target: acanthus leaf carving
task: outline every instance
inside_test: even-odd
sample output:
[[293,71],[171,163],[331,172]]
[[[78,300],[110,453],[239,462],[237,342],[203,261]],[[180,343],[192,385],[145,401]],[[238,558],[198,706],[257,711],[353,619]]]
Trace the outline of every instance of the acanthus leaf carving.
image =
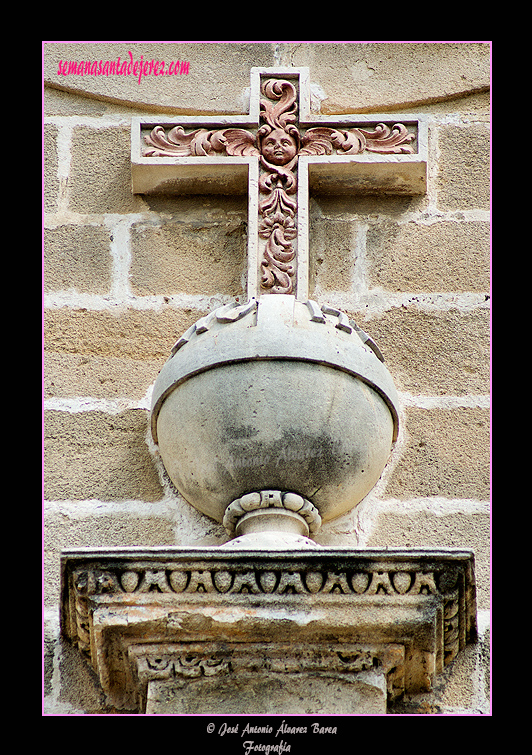
[[361,134],[359,135],[356,130],[343,132],[333,128],[325,127],[316,127],[307,130],[302,138],[302,147],[299,154],[306,155],[333,155],[334,149],[339,150],[347,154],[357,154],[364,151],[365,145],[365,141]]
[[220,142],[224,145],[228,155],[239,156],[258,155],[259,151],[256,145],[256,137],[250,132],[244,129],[228,128],[219,133]]
[[331,155],[335,149],[346,155],[360,154],[366,151],[384,154],[413,153],[413,147],[409,144],[414,138],[414,134],[410,133],[404,124],[397,123],[391,128],[383,123],[378,123],[374,131],[358,128],[354,128],[343,131],[327,127],[316,127],[307,130],[301,139],[302,147],[299,154],[310,155]]
[[291,242],[297,237],[296,215],[298,203],[289,197],[297,191],[297,180],[295,172],[300,144],[299,132],[295,124],[297,116],[296,90],[293,84],[284,80],[271,79],[264,82],[261,93],[269,100],[261,100],[261,117],[265,122],[259,130],[257,136],[260,146],[262,172],[259,181],[260,192],[267,197],[258,204],[261,217],[258,235],[266,240],[261,267],[261,286],[273,293],[291,294],[293,290],[294,262],[296,254]]
[[151,148],[144,150],[144,157],[180,157],[213,155],[217,153],[240,156],[259,154],[255,141],[255,136],[250,132],[243,129],[231,128],[216,130],[198,129],[186,134],[182,126],[173,127],[167,134],[162,126],[157,126],[145,137],[145,141]]
[[199,129],[186,134],[182,126],[177,126],[172,129],[166,134],[163,126],[156,126],[150,133],[144,137],[145,141],[151,148],[144,150],[144,156],[149,157],[177,157],[201,154],[207,154],[203,151],[199,151],[199,145],[204,135],[210,133],[205,129]]
[[370,132],[362,129],[356,129],[357,132],[363,135],[366,140],[366,150],[372,152],[377,152],[383,154],[390,154],[403,153],[408,154],[413,153],[413,149],[409,143],[414,140],[414,135],[409,133],[407,129],[403,124],[397,123],[391,128],[383,123],[379,123],[376,127],[374,132]]

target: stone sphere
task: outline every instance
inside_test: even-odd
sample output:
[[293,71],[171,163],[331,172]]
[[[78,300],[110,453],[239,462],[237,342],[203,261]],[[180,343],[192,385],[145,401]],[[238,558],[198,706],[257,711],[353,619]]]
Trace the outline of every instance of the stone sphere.
[[376,484],[389,457],[397,431],[396,392],[387,369],[346,318],[324,315],[315,304],[298,303],[293,296],[269,295],[240,307],[224,307],[196,323],[175,346],[175,352],[160,372],[153,391],[152,431],[168,475],[184,498],[198,510],[220,522],[230,502],[252,491],[277,490],[294,492],[313,502],[325,522],[353,508]]

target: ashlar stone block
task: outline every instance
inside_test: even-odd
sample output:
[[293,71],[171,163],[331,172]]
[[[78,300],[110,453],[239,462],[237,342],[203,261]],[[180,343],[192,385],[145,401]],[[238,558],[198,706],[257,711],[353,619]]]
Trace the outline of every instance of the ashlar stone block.
[[403,499],[424,496],[445,496],[451,498],[467,498],[479,500],[490,500],[490,456],[489,451],[490,429],[490,414],[488,409],[462,407],[453,409],[434,408],[430,410],[414,408],[408,408],[406,425],[409,442],[387,485],[386,495]]
[[368,230],[366,241],[366,252],[370,287],[380,286],[389,291],[427,292],[490,291],[490,224],[483,222],[438,222],[427,225],[411,222],[400,225],[388,222],[373,225]]
[[245,295],[246,253],[245,236],[243,224],[234,220],[192,223],[176,221],[153,224],[136,224],[132,230],[132,262],[130,272],[131,287],[134,293],[142,296],[160,294],[170,295],[180,293],[209,295],[220,294],[237,297]]
[[142,211],[146,207],[141,198],[131,194],[130,143],[130,135],[127,129],[117,126],[94,128],[87,126],[78,126],[73,129],[71,149],[71,163],[69,180],[70,192],[69,209],[74,212],[99,214],[106,213],[126,213]]
[[44,198],[44,211],[52,213],[57,211],[57,207],[59,187],[59,182],[57,174],[58,161],[57,152],[57,135],[58,131],[56,125],[45,124],[43,128],[43,176]]
[[414,295],[411,304],[391,308],[381,314],[364,316],[363,311],[354,313],[354,317],[379,345],[398,388],[414,394],[439,395],[487,395],[490,391],[490,313],[488,308],[480,307],[470,309],[427,307],[417,303]]
[[106,501],[133,500],[157,501],[164,497],[156,470],[145,440],[147,428],[147,412],[140,410],[128,410],[115,415],[97,411],[74,413],[58,411],[46,411],[44,419],[44,455],[45,459],[44,480],[44,497],[49,500],[84,500],[94,498]]
[[313,221],[313,230],[309,248],[310,289],[319,286],[320,290],[344,291],[349,292],[353,291],[356,260],[358,224],[348,220],[321,219]]
[[165,305],[160,311],[118,308],[106,310],[89,310],[83,307],[74,309],[62,308],[49,308],[44,311],[44,327],[46,351],[67,354],[83,354],[106,358],[117,358],[139,360],[151,360],[167,357],[177,337],[196,321],[203,313],[193,309],[180,309]]
[[44,287],[46,292],[73,289],[79,292],[86,292],[98,294],[107,294],[111,287],[112,261],[110,248],[111,238],[108,230],[101,226],[88,225],[84,226],[72,225],[64,225],[51,229],[44,229]]
[[453,126],[441,126],[438,143],[441,155],[439,164],[440,168],[437,181],[437,199],[439,210],[488,210],[490,205],[490,132],[487,124],[473,124],[460,128]]
[[96,399],[117,399],[139,401],[145,396],[153,381],[153,377],[163,366],[165,359],[137,359],[89,354],[57,353],[46,351],[43,358],[43,390],[45,399],[56,398],[69,398],[89,396]]

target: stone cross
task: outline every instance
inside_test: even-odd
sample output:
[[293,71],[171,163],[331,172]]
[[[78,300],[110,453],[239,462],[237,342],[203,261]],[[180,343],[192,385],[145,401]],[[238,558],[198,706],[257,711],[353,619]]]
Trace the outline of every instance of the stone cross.
[[132,187],[134,193],[149,194],[248,193],[248,263],[247,292],[249,300],[265,294],[294,294],[299,301],[307,301],[309,293],[309,193],[423,194],[426,190],[427,141],[425,123],[417,117],[405,119],[400,123],[386,115],[348,115],[326,116],[311,114],[309,70],[305,68],[251,68],[250,115],[236,116],[183,116],[161,122],[161,118],[134,118],[132,126]]

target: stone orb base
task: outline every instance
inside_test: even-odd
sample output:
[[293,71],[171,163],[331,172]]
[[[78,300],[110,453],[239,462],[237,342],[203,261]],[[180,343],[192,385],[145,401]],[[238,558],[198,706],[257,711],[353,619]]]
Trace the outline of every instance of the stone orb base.
[[312,302],[299,302],[293,296],[278,295],[252,300],[243,305],[226,305],[201,319],[178,340],[154,387],[152,409],[152,432],[168,474],[184,498],[199,511],[222,523],[227,507],[237,499],[257,491],[283,491],[308,499],[324,522],[337,517],[354,507],[372,488],[382,474],[398,432],[397,393],[381,355],[367,334],[338,310]]
[[251,491],[273,489],[292,491],[310,500],[318,509],[323,521],[345,513],[363,498],[376,483],[387,461],[392,444],[393,422],[389,409],[381,397],[361,381],[339,370],[311,363],[266,360],[225,365],[202,373],[186,381],[169,395],[161,408],[158,419],[158,443],[168,474],[186,500],[199,510],[218,521],[222,521],[228,503]]

